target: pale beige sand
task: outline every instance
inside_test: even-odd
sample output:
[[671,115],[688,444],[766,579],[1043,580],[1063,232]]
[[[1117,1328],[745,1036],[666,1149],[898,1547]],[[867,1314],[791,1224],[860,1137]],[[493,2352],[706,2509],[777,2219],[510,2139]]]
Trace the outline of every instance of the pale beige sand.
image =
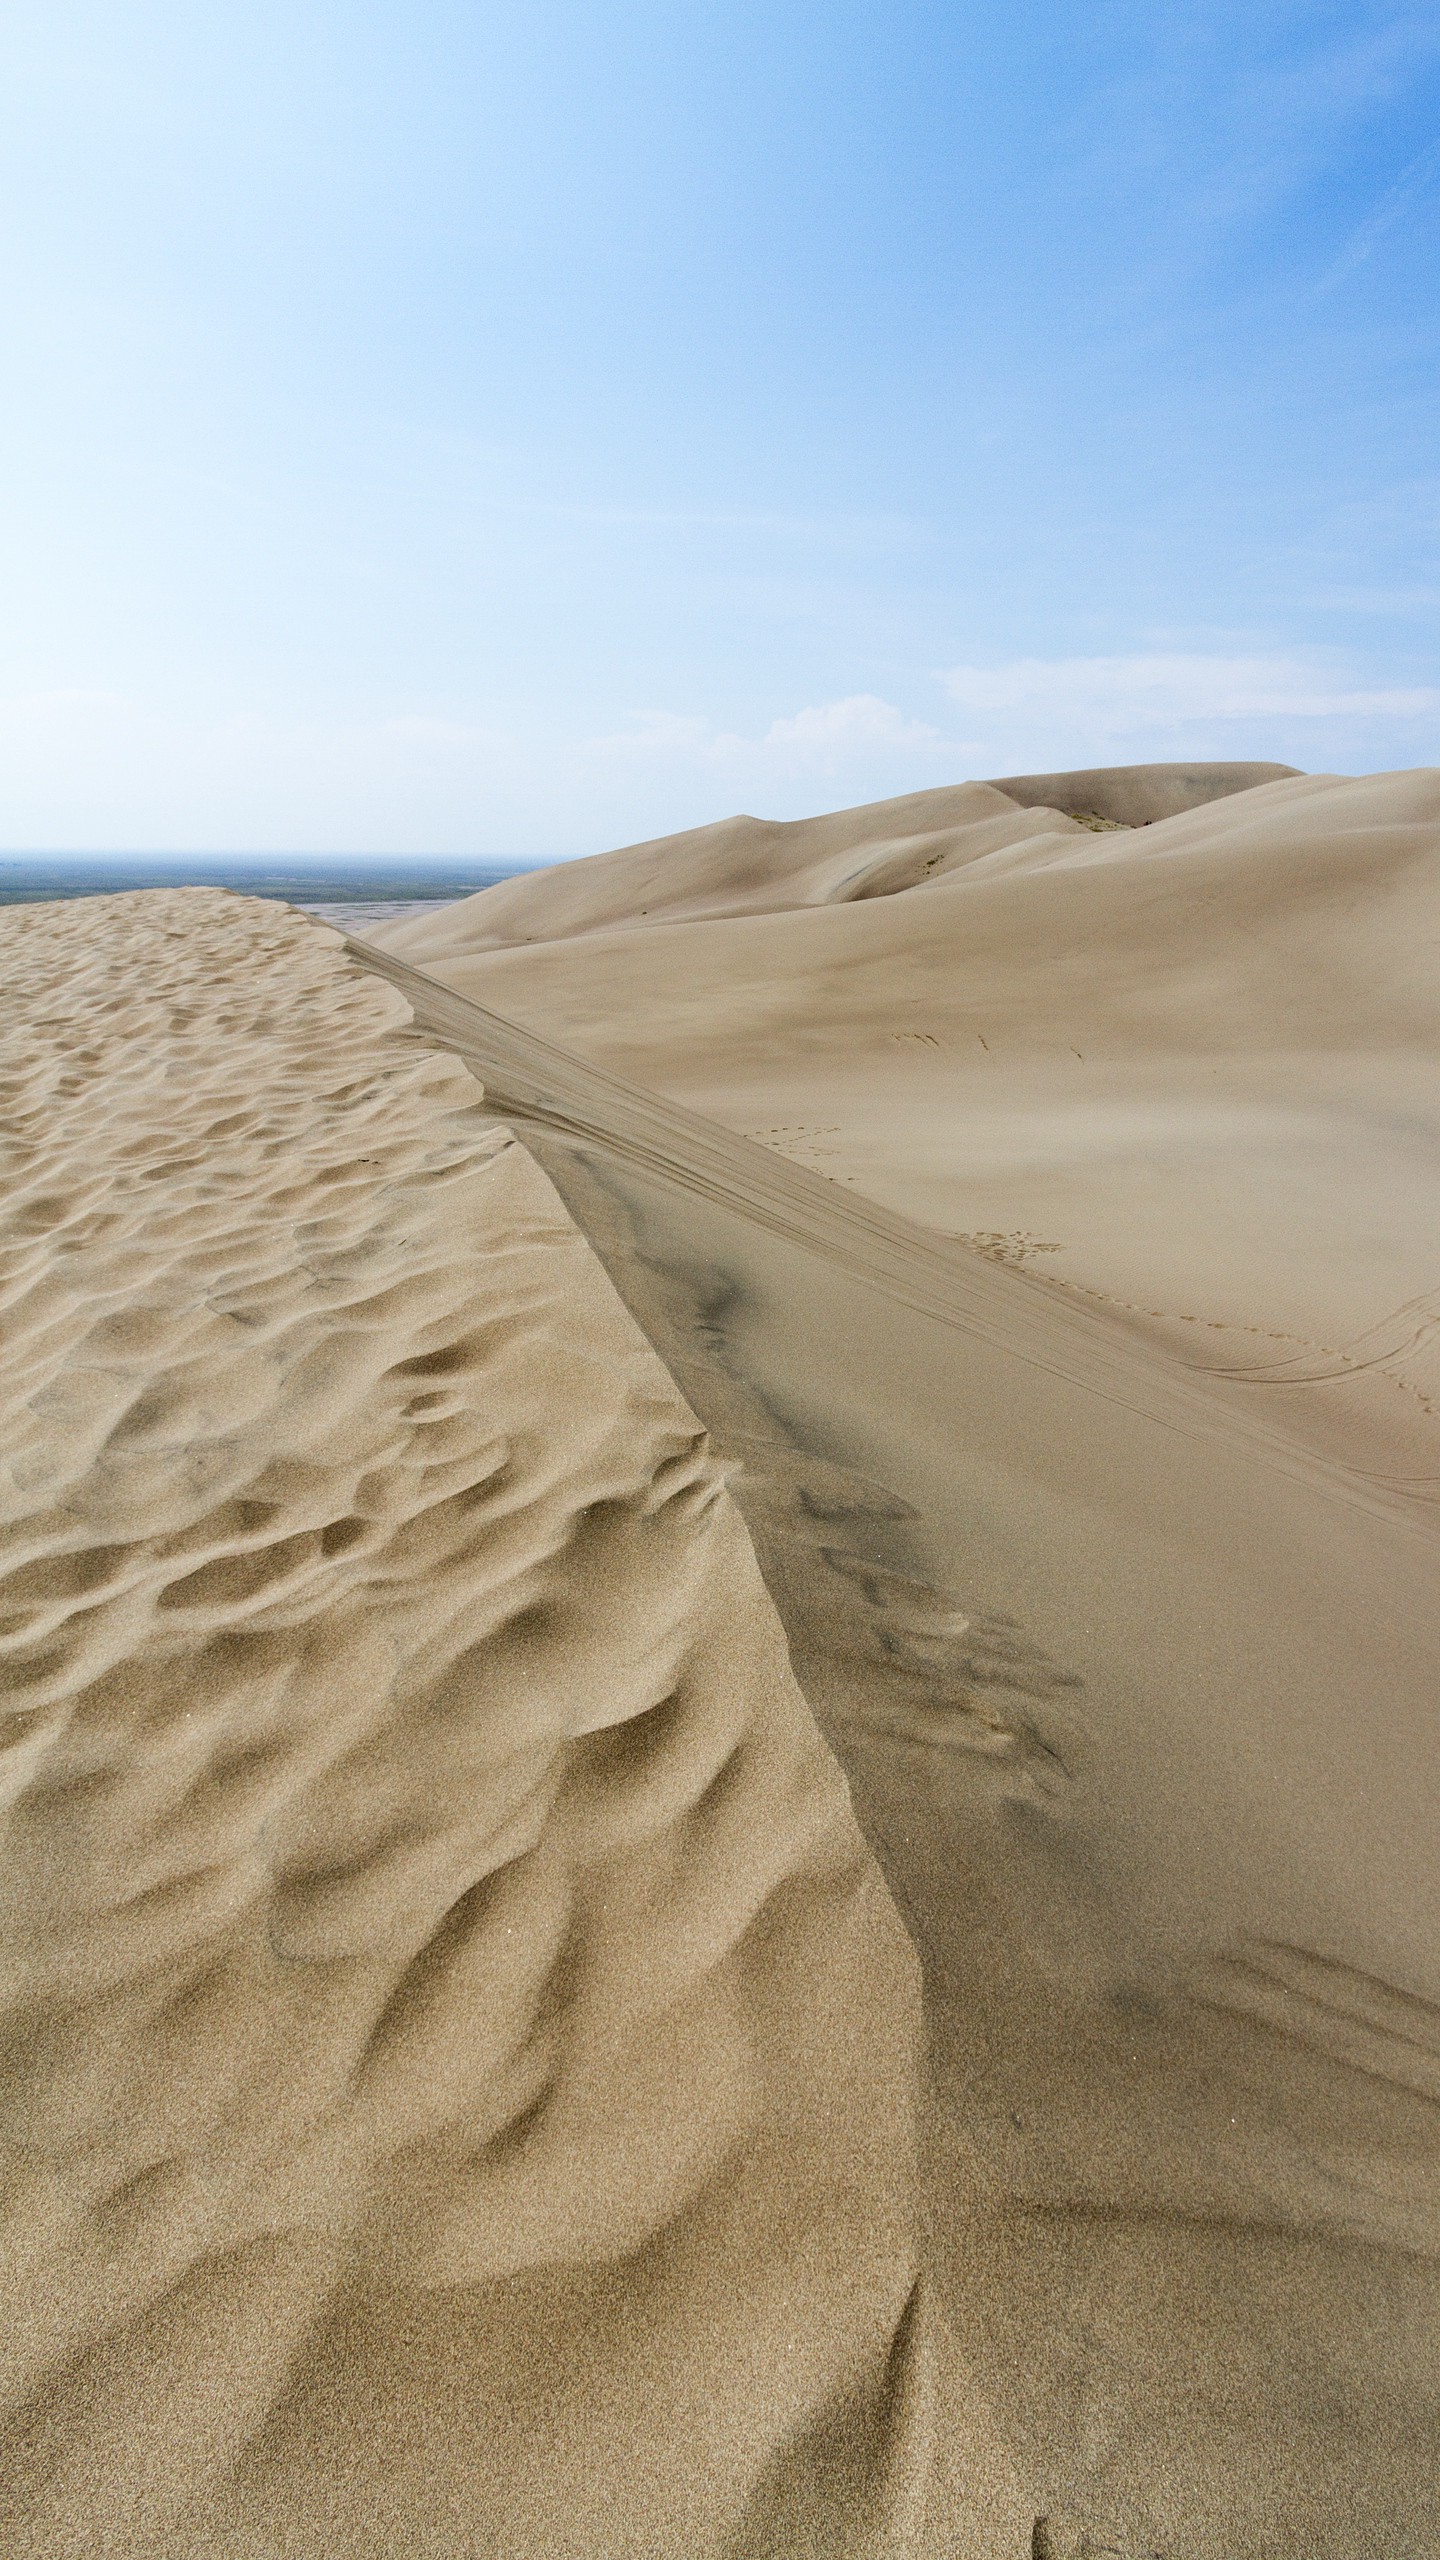
[[337,935],[274,906],[191,890],[8,910],[0,936],[5,998],[3,1656],[5,1677],[0,2542],[8,2560],[373,2560],[1017,2550],[1031,2526],[974,2401],[931,2428],[937,2348],[915,2273],[911,2147],[917,2005],[912,1956],[797,1683],[746,1532],[704,1434],[549,1184],[455,1059],[415,1036],[404,999],[349,960]]
[[[553,881],[555,941],[536,940],[547,880],[535,874],[377,938],[456,988],[934,1228],[1121,1308],[1186,1358],[1245,1377],[1257,1403],[1368,1471],[1431,1486],[1440,1406],[1440,1005],[1433,956],[1440,915],[1440,775],[1426,772],[1346,780],[1294,776],[1140,828],[1099,833],[1036,806],[963,817],[998,796],[984,784],[897,804],[896,830],[926,815],[944,824],[907,840],[924,854],[872,851],[884,813],[869,809],[789,830],[773,898],[785,911],[751,915],[761,891],[732,882],[724,915],[714,911],[717,830],[585,864]],[[644,868],[672,880],[662,921],[591,923],[609,881],[633,893]],[[1109,775],[1058,779],[1079,803],[1135,806]],[[493,933],[525,923],[525,941],[491,948]],[[859,831],[848,855],[832,849],[845,825]]]
[[1035,2548],[1194,2560],[1431,2560],[1440,2543],[1440,1529],[1434,1336],[1440,1043],[1434,973],[1440,779],[1279,779],[1124,832],[1094,826],[1116,777],[1066,776],[1087,824],[979,786],[768,834],[750,822],[626,854],[500,890],[390,936],[374,964],[403,983],[428,1031],[468,1057],[543,1159],[716,1441],[747,1460],[739,1490],[808,1695],[825,1722],[925,1962],[931,2033],[930,2250],[964,2354],[1046,2524]]

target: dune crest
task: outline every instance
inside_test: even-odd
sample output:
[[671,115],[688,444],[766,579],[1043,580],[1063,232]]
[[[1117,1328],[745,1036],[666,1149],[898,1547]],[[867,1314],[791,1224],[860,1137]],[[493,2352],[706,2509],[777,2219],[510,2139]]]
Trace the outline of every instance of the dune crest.
[[549,1184],[458,1062],[414,1036],[407,1002],[293,912],[205,890],[11,910],[4,919],[5,1105],[15,1149],[3,1220],[4,1961],[0,2093],[6,2149],[0,2535],[8,2555],[234,2560],[435,2553],[684,2555],[927,2549],[926,2318],[916,2305],[910,2152],[917,2005],[912,1955],[796,1682],[746,1531],[703,1432]]
[[1170,816],[1294,774],[1280,765],[1113,768],[944,786],[801,820],[777,823],[745,815],[517,877],[424,916],[368,926],[366,937],[417,962],[562,939],[607,928],[786,912],[800,908],[859,902],[921,886],[986,853],[1102,823],[1131,826]]

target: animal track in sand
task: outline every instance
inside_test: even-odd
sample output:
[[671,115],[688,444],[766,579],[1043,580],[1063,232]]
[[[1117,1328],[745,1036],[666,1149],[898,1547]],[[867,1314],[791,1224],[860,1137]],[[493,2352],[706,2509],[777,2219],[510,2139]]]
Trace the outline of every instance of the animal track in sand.
[[1030,2560],[1169,2560],[1169,2555],[1164,2549],[1148,2543],[1142,2547],[1130,2542],[1117,2542],[1102,2530],[1103,2538],[1078,2523],[1050,2514],[1036,2516],[1031,2539]]
[[841,1135],[839,1125],[786,1124],[778,1127],[753,1129],[744,1133],[755,1142],[769,1146],[788,1159],[808,1164],[815,1169],[822,1169],[822,1160],[840,1154],[840,1149],[819,1143]]
[[[1374,1326],[1347,1348],[1328,1345],[1282,1330],[1128,1301],[1056,1271],[1043,1275],[1048,1284],[1114,1308],[1162,1322],[1182,1323],[1218,1333],[1242,1335],[1258,1341],[1293,1346],[1292,1356],[1280,1362],[1264,1362],[1248,1368],[1216,1368],[1215,1372],[1239,1383],[1267,1386],[1338,1383],[1346,1376],[1376,1374],[1415,1400],[1428,1418],[1440,1418],[1440,1402],[1382,1352],[1365,1354],[1361,1346],[1407,1319],[1413,1319],[1406,1349],[1424,1348],[1440,1328],[1440,1314],[1430,1296],[1417,1299]],[[1034,1256],[1062,1251],[1062,1244],[1039,1239],[1023,1231],[950,1231],[958,1242],[987,1259],[1015,1268],[1024,1267]],[[1297,1367],[1302,1358],[1313,1364],[1307,1370]]]
[[[1211,1319],[1184,1311],[1150,1308],[1118,1298],[1057,1274],[1051,1276],[1056,1284],[1105,1304],[1159,1320],[1194,1325],[1205,1330],[1295,1346],[1291,1357],[1280,1361],[1259,1363],[1249,1367],[1221,1367],[1207,1362],[1206,1367],[1236,1383],[1263,1386],[1342,1383],[1346,1376],[1377,1375],[1416,1401],[1428,1418],[1440,1418],[1440,1402],[1384,1355],[1363,1356],[1358,1346],[1383,1330],[1384,1321],[1356,1339],[1349,1348],[1333,1346],[1288,1332],[1232,1320]],[[1423,1342],[1427,1328],[1422,1328],[1415,1339]]]
[[1057,1253],[1063,1249],[1060,1243],[1039,1238],[1027,1231],[984,1231],[966,1232],[954,1231],[954,1239],[986,1259],[1012,1267],[1021,1267],[1037,1255]]

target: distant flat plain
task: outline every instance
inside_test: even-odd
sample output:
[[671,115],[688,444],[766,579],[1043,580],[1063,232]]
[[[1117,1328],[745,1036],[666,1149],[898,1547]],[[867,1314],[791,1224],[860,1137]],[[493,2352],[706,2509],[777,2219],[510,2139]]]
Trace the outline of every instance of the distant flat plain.
[[344,928],[418,916],[510,878],[532,866],[513,860],[474,861],[380,854],[315,856],[253,853],[136,852],[16,852],[0,855],[0,906],[187,886],[216,887],[296,905]]

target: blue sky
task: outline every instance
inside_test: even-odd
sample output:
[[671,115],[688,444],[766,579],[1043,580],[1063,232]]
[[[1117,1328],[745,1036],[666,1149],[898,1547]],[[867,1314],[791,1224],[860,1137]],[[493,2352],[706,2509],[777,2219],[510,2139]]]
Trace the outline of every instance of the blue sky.
[[0,37],[0,332],[0,845],[570,855],[745,809],[782,817],[982,772],[1182,755],[1265,756],[1341,771],[1440,759],[1440,12],[1363,0],[1030,0],[618,2],[410,0],[10,0]]

